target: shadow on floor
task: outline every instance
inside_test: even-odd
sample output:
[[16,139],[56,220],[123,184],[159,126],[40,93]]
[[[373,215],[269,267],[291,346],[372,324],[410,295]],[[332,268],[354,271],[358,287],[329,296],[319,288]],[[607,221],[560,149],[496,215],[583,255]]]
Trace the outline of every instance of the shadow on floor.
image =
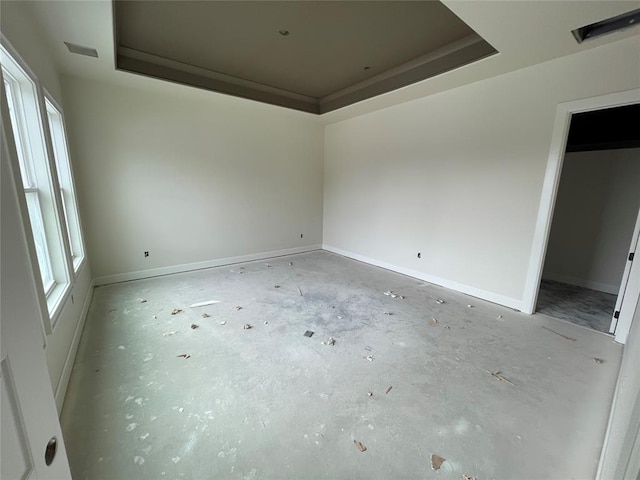
[[602,332],[608,333],[612,316],[615,306],[617,296],[610,294],[550,280],[543,280],[541,284],[536,309],[538,313],[565,320]]

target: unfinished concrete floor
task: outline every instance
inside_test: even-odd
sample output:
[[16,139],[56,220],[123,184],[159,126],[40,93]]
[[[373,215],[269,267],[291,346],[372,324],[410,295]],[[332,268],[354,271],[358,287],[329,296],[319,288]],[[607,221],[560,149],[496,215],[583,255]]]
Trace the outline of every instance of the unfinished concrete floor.
[[[62,424],[74,479],[153,479],[274,478],[377,479],[410,478],[461,479],[464,474],[482,479],[594,478],[622,351],[608,336],[540,315],[530,316],[323,251],[270,260],[106,286],[96,288],[64,406]],[[429,466],[432,452],[447,459],[437,472]],[[191,309],[190,304],[215,299],[222,303]],[[406,298],[383,295],[388,289]],[[336,340],[334,346],[324,345],[330,336]],[[353,440],[367,447],[361,454]]]

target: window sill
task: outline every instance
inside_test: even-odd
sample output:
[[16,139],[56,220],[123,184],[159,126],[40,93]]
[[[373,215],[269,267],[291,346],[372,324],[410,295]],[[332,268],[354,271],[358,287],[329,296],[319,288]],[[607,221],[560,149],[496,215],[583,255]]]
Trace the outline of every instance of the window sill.
[[82,257],[76,258],[73,259],[73,268],[76,279],[79,275],[81,270],[86,263],[86,256],[83,255]]
[[71,284],[69,282],[62,284],[57,284],[47,297],[47,303],[52,333],[54,332],[57,321],[65,302],[71,291]]

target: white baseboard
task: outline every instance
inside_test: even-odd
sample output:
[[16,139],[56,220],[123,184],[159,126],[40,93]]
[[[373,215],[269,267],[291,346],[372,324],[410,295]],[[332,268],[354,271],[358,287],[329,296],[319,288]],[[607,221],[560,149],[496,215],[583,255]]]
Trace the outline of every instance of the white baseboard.
[[170,266],[118,274],[102,276],[94,278],[94,285],[96,286],[140,279],[160,276],[197,270],[234,264],[268,259],[287,255],[304,253],[322,249],[321,245],[311,245],[307,246],[291,248],[287,249],[218,259],[200,262]]
[[543,279],[550,280],[581,287],[606,293],[617,295],[619,292],[619,286],[586,280],[571,276],[549,272],[543,272]]
[[60,378],[55,390],[55,401],[59,414],[61,414],[64,401],[68,385],[75,360],[80,340],[86,320],[91,302],[93,293],[94,285],[93,281],[89,282],[88,290],[83,305],[73,336],[71,344],[66,357]]
[[504,306],[521,311],[525,310],[522,299],[516,299],[480,289],[453,281],[441,278],[418,271],[394,265],[375,259],[328,245],[324,244],[322,248],[328,251],[366,263],[399,273],[453,290],[481,299]]

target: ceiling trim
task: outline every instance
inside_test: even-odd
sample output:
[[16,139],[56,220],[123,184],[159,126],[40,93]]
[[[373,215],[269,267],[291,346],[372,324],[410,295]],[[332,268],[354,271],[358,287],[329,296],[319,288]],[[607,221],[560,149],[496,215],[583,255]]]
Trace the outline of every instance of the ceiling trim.
[[116,56],[116,69],[204,89],[303,111],[320,115],[366,99],[392,91],[455,69],[498,53],[490,44],[477,35],[471,35],[458,41],[361,82],[321,98],[307,96],[203,68],[115,44]]
[[313,97],[304,95],[230,75],[185,63],[149,53],[123,46],[118,46],[118,57],[124,57],[141,61],[147,63],[166,67],[218,81],[241,86],[262,91],[276,95],[281,95],[285,97],[305,102],[314,103],[318,103],[317,99]]
[[119,70],[238,97],[320,115],[396,90],[456,69],[498,53],[494,47],[475,33],[365,80],[322,97],[313,97],[175,60],[125,46],[120,44],[119,31],[117,24],[116,1],[112,0],[111,5],[112,13],[115,69]]
[[117,70],[135,73],[155,78],[239,97],[303,111],[310,113],[319,114],[320,110],[317,100],[306,101],[293,98],[289,95],[284,95],[270,92],[265,89],[256,89],[237,83],[222,80],[178,69],[117,54],[116,65]]
[[477,35],[472,35],[392,69],[340,91],[320,99],[320,115],[369,98],[398,89],[461,67],[498,53],[490,44]]

